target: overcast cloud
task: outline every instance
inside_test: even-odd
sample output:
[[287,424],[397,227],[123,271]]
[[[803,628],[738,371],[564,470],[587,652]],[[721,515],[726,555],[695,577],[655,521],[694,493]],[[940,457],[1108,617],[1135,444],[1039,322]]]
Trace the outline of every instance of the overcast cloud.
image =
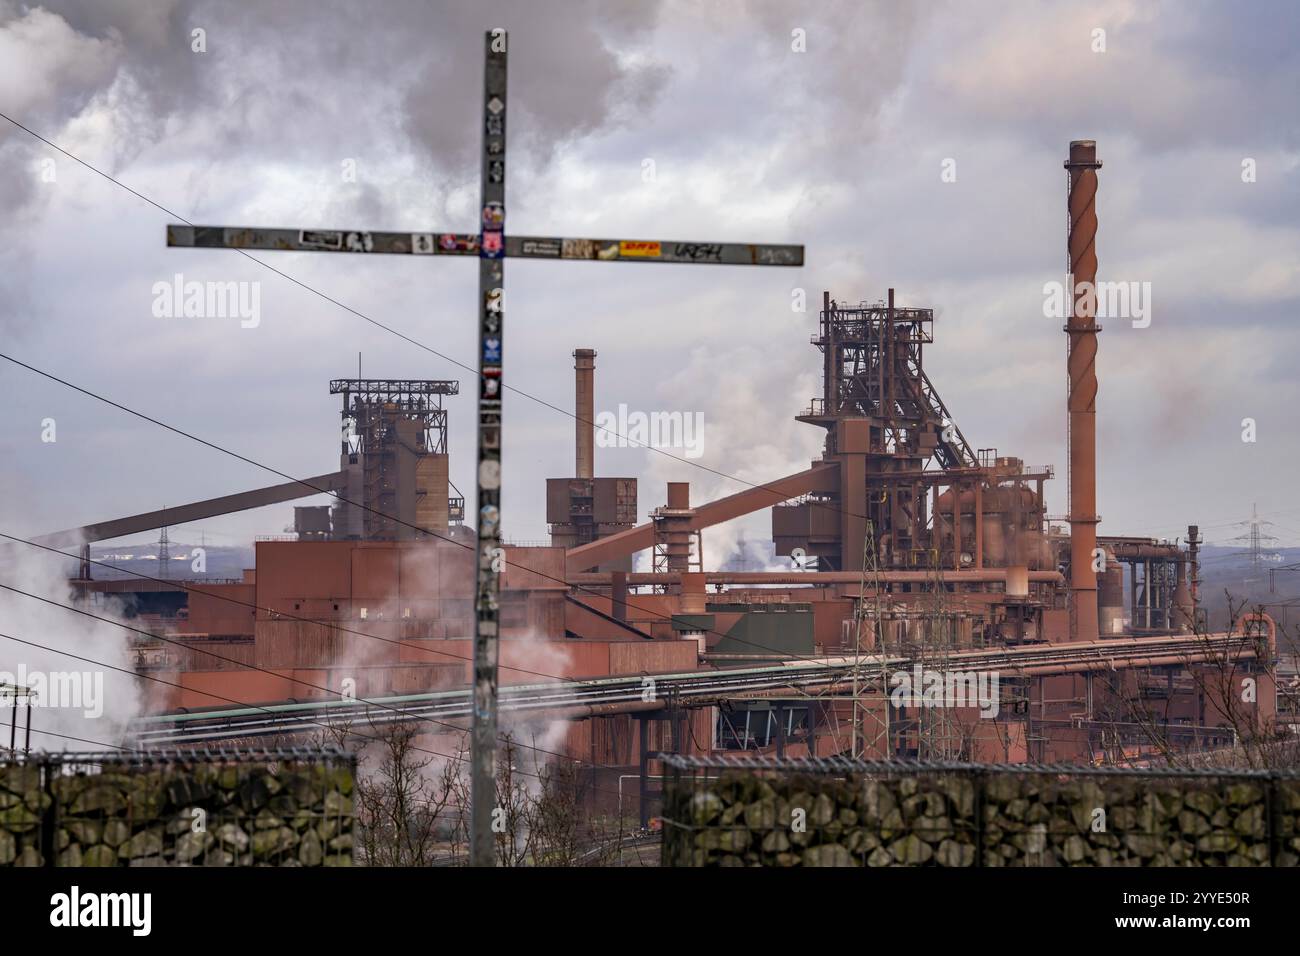
[[[1290,3],[968,3],[754,2],[374,3],[54,2],[32,5],[0,0],[0,110],[194,223],[472,231],[475,218],[482,30],[503,25],[510,34],[510,232],[805,243],[804,270],[508,262],[511,325],[505,360],[509,385],[571,410],[573,348],[597,348],[597,408],[703,412],[704,456],[689,464],[640,450],[598,449],[598,472],[640,477],[642,512],[663,502],[665,480],[691,480],[696,502],[745,487],[708,470],[756,483],[802,468],[820,452],[821,431],[792,420],[818,390],[819,356],[807,343],[823,288],[841,300],[880,299],[892,284],[901,303],[937,310],[928,372],[971,443],[1058,467],[1048,510],[1065,512],[1065,335],[1042,311],[1042,284],[1062,278],[1065,255],[1065,155],[1070,139],[1096,138],[1100,156],[1100,278],[1152,282],[1152,326],[1106,322],[1098,355],[1101,532],[1177,536],[1198,520],[1219,541],[1256,501],[1288,545],[1300,544],[1300,512],[1291,490],[1300,459],[1292,425],[1300,392],[1300,120],[1300,7]],[[358,350],[368,377],[460,378],[466,395],[449,400],[452,481],[472,495],[474,417],[469,373],[376,328],[235,253],[165,248],[167,215],[0,120],[0,325],[8,354],[286,472],[307,477],[337,467],[338,408],[326,382],[355,372]],[[280,480],[1,362],[4,531],[38,533],[270,484]],[[475,365],[475,269],[464,260],[260,253],[295,278],[469,366]],[[544,479],[572,473],[573,420],[512,393],[506,405],[504,529],[512,540],[544,538]],[[260,280],[262,321],[154,318],[151,287],[179,272],[189,280]],[[174,529],[172,539],[234,543],[284,530],[290,505]],[[738,534],[763,538],[767,517],[704,535],[715,560]],[[790,310],[794,287],[807,290],[808,313]],[[1257,420],[1258,442],[1240,441],[1244,417]],[[191,51],[193,29],[206,30],[207,53]],[[57,442],[41,442],[44,419],[57,421]],[[1257,182],[1242,183],[1243,159],[1256,161]],[[944,160],[956,160],[957,182],[940,181]],[[1106,30],[1106,52],[1093,52],[1094,29]],[[793,30],[805,31],[806,53],[792,51]]]

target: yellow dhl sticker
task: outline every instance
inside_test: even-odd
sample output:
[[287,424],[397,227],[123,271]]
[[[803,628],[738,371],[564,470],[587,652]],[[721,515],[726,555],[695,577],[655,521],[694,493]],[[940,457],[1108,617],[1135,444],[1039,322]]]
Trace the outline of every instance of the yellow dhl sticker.
[[661,253],[661,243],[654,241],[619,241],[619,256],[634,257],[659,257]]

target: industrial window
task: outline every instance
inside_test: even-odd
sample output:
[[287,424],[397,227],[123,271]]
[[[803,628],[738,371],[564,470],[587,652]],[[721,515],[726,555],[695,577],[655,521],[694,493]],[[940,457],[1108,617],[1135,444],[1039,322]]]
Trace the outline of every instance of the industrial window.
[[[778,737],[777,708],[752,709],[746,708],[728,712],[720,711],[718,716],[717,735],[720,746],[726,750],[738,750],[761,749],[774,745]],[[790,740],[798,732],[802,733],[808,727],[808,709],[804,707],[793,707],[782,710],[786,739]]]

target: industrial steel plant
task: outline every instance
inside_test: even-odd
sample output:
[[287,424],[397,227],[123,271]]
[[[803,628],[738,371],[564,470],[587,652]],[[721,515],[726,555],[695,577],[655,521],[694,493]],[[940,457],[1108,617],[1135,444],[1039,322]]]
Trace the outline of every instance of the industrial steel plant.
[[[1172,539],[1102,519],[1098,413],[1112,369],[1145,378],[1160,349],[1112,364],[1101,322],[1123,313],[1107,275],[1106,186],[1141,189],[1108,127],[1073,112],[1032,199],[1062,225],[1024,270],[1067,277],[1049,323],[960,344],[966,366],[1009,377],[1030,367],[1016,349],[1059,349],[1046,388],[1029,381],[1023,397],[1067,451],[1062,462],[1030,461],[1021,424],[962,407],[973,391],[944,376],[946,302],[923,299],[924,282],[857,269],[859,250],[818,243],[620,238],[556,203],[556,217],[584,234],[523,235],[507,215],[507,174],[540,142],[565,166],[575,124],[552,142],[538,131],[555,118],[512,110],[537,78],[511,58],[527,41],[475,25],[473,125],[432,122],[438,150],[470,143],[479,192],[448,186],[444,206],[473,216],[401,231],[198,224],[130,185],[125,189],[168,215],[149,235],[165,263],[234,261],[422,350],[412,379],[385,354],[362,367],[334,330],[310,340],[327,361],[311,394],[336,441],[321,429],[299,469],[76,375],[19,347],[0,350],[5,372],[268,476],[262,487],[186,487],[150,474],[150,511],[115,506],[89,525],[82,511],[25,536],[0,527],[0,718],[0,867],[295,866],[1027,867],[1300,866],[1299,678],[1282,611],[1230,601],[1226,617],[1206,586],[1208,513],[1182,513]],[[590,273],[654,274],[675,297],[681,273],[742,287],[785,275],[807,284],[818,266],[817,290],[794,289],[816,321],[755,332],[756,350],[778,352],[816,394],[755,388],[745,415],[792,424],[773,456],[745,456],[740,420],[715,424],[732,460],[657,440],[656,429],[694,427],[680,412],[626,415],[650,335],[681,349],[680,369],[655,368],[658,388],[703,387],[679,326],[637,339],[592,315],[582,335],[522,323],[510,276],[571,270],[565,308],[586,315],[580,287]],[[439,276],[476,266],[477,292],[445,307],[474,333],[472,358],[415,325],[386,324],[280,269],[302,259],[368,270],[358,287],[424,268]],[[177,528],[285,504],[231,570],[209,573],[202,547],[188,573],[177,573]],[[155,287],[154,318],[216,314],[258,328],[261,307],[211,283],[192,294],[180,273]],[[526,438],[564,456],[525,481],[511,450],[525,397],[564,428]],[[548,540],[511,539],[502,529],[528,527],[502,491],[506,476],[544,502]],[[105,543],[144,536],[159,543],[148,563],[124,566]],[[651,449],[679,480],[654,481],[613,447]],[[6,115],[12,127],[119,188],[126,184]],[[524,392],[524,370],[566,396],[573,375],[571,409]],[[269,413],[242,426],[262,437],[302,426]],[[55,906],[52,926],[78,926],[76,886]],[[705,549],[711,535],[728,542],[742,518],[753,549]],[[1267,533],[1255,514],[1248,539],[1256,575]],[[85,685],[32,661],[78,661]],[[1164,488],[1127,487],[1122,515]],[[67,722],[73,708],[99,721],[106,703],[121,724]],[[600,85],[579,71],[565,90]],[[807,39],[791,25],[791,54]],[[1008,214],[985,228],[1018,228]]]
[[[630,778],[626,799],[646,825],[656,814],[660,754],[944,759],[994,763],[1141,764],[1169,753],[1230,749],[1243,731],[1238,709],[1204,673],[1231,666],[1260,689],[1249,729],[1264,734],[1273,720],[1271,674],[1277,636],[1267,616],[1246,617],[1229,633],[1209,633],[1199,609],[1197,527],[1189,525],[1185,544],[1097,531],[1096,430],[1099,330],[1089,305],[1098,275],[1098,146],[1084,139],[1069,143],[1067,252],[1077,291],[1067,324],[1069,515],[1049,517],[1043,491],[1057,471],[969,439],[925,369],[926,351],[943,346],[932,307],[862,290],[826,290],[807,358],[820,364],[823,388],[796,417],[825,433],[823,453],[806,468],[713,501],[696,501],[686,481],[646,490],[634,478],[600,475],[596,453],[595,349],[574,349],[576,443],[573,473],[545,483],[550,544],[503,545],[500,556],[500,711],[519,722],[564,721],[555,753],[581,768],[596,792],[617,793]],[[141,672],[165,677],[135,735],[148,746],[304,742],[351,706],[371,726],[430,718],[421,735],[447,748],[470,727],[477,535],[464,521],[466,501],[449,487],[446,402],[460,393],[457,381],[338,379],[327,390],[342,397],[342,442],[335,472],[51,534],[42,545],[82,544],[84,558],[74,588],[93,604],[128,593],[157,631],[157,639],[136,638]],[[97,578],[89,543],[323,493],[336,495],[336,504],[295,508],[294,535],[256,543],[256,564],[232,582]],[[722,571],[702,565],[701,537],[716,525],[758,511],[769,511],[775,553],[793,558],[786,571]],[[942,707],[910,681],[931,671],[944,677]],[[951,700],[955,674],[993,698]]]

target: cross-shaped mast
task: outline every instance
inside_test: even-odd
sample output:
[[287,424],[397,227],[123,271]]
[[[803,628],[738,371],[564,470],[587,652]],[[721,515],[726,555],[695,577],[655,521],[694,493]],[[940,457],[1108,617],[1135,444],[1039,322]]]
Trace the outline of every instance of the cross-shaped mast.
[[474,655],[474,705],[472,727],[472,818],[471,863],[492,866],[494,856],[495,762],[497,730],[497,679],[499,616],[499,574],[502,567],[500,494],[501,482],[502,367],[504,348],[504,258],[568,260],[581,259],[610,262],[803,266],[803,246],[659,240],[507,236],[505,230],[507,38],[505,30],[495,29],[485,34],[485,58],[480,219],[477,233],[403,232],[168,225],[168,246],[475,257],[479,258],[479,369],[477,507],[478,549]]

